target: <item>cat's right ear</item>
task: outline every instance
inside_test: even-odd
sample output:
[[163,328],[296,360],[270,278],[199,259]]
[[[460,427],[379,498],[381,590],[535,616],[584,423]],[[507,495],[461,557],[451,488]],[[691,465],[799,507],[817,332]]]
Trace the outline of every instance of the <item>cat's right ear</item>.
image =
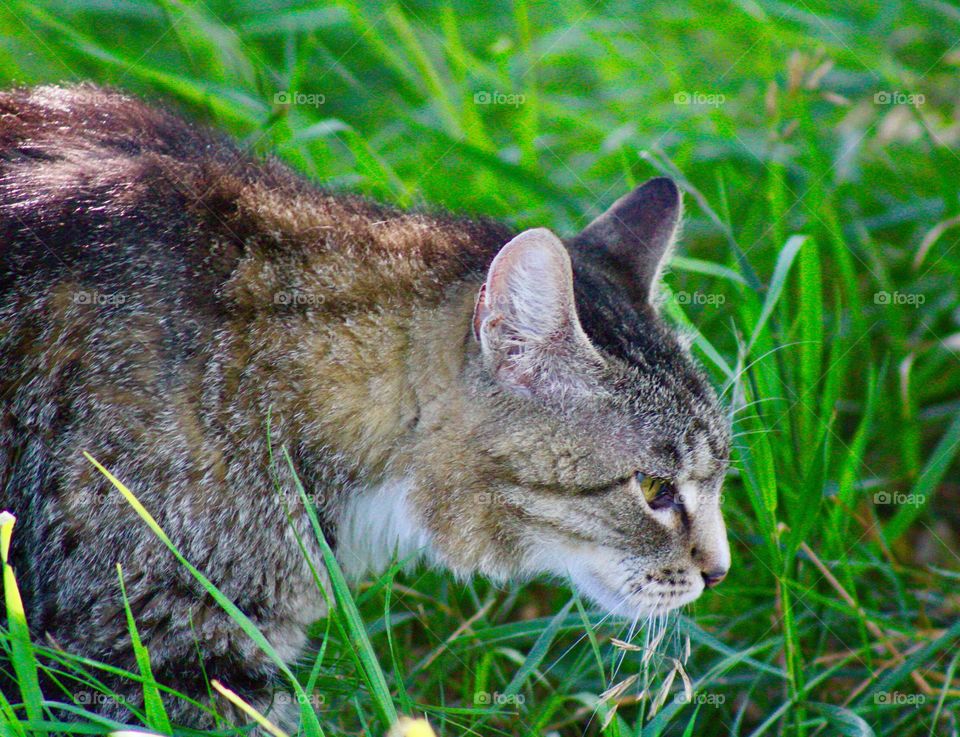
[[487,278],[478,294],[473,319],[474,335],[480,344],[485,361],[501,384],[518,393],[546,397],[561,398],[583,388],[590,375],[583,368],[601,360],[582,329],[575,309],[572,268],[570,258],[562,242],[546,228],[525,231],[503,246],[489,267]]
[[650,180],[619,199],[604,213],[588,225],[573,241],[572,248],[603,269],[609,278],[623,287],[637,307],[655,306],[657,301],[657,287],[662,271],[670,256],[682,216],[682,200],[680,190],[670,178],[661,177]]

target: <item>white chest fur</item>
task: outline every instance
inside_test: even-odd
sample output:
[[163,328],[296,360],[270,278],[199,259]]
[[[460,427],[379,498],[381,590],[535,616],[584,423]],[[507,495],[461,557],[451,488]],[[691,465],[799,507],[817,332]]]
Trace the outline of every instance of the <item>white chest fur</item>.
[[337,534],[337,556],[346,575],[355,581],[366,573],[382,571],[391,563],[395,555],[400,560],[410,559],[414,561],[427,551],[429,540],[425,531],[410,512],[408,498],[413,482],[407,476],[388,480],[351,498],[344,509]]

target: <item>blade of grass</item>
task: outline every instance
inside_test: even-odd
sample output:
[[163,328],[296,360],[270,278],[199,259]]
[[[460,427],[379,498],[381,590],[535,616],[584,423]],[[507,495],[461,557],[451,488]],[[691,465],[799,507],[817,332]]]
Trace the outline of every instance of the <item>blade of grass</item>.
[[889,545],[906,532],[932,500],[934,493],[960,451],[960,415],[958,415],[948,427],[923,468],[916,482],[910,490],[914,499],[913,503],[901,505],[894,516],[884,527],[884,536]]
[[521,667],[516,673],[504,692],[506,698],[517,694],[531,675],[539,666],[546,655],[558,632],[561,625],[573,607],[575,599],[571,598],[542,631],[527,656]]
[[400,667],[400,662],[391,622],[391,610],[392,584],[386,586],[384,590],[384,608],[383,608],[388,650],[393,667],[394,679],[397,685],[399,699],[403,712],[409,714],[414,713],[413,702],[408,693]]
[[846,737],[876,737],[875,732],[864,719],[851,710],[837,705],[809,701],[808,706],[823,715],[827,723],[840,734]]
[[24,727],[16,715],[14,710],[4,694],[0,690],[0,722],[10,733],[16,737],[26,737],[26,732]]
[[338,611],[343,615],[347,630],[354,644],[351,654],[356,656],[361,673],[370,691],[377,714],[384,729],[389,729],[397,720],[398,715],[383,673],[365,628],[364,624],[335,555],[327,542],[315,510],[298,476],[287,448],[283,447],[283,454],[294,481],[296,488],[307,511],[324,559]]
[[452,136],[459,137],[463,135],[463,128],[458,112],[458,108],[454,103],[436,67],[412,26],[398,5],[390,5],[383,15],[399,39],[408,56],[412,61],[418,73],[418,78],[426,84],[429,99],[437,100],[441,116]]
[[121,563],[117,563],[116,568],[132,646],[140,673],[144,680],[142,687],[144,702],[144,707],[147,719],[147,727],[166,735],[172,734],[170,723],[152,671],[148,649],[143,644],[128,600],[124,582]]
[[43,718],[42,703],[43,699],[39,685],[38,666],[30,636],[24,608],[12,565],[9,560],[11,543],[16,516],[4,510],[0,515],[0,560],[2,560],[4,597],[7,625],[10,635],[9,640],[13,665],[28,720],[39,723]]
[[[252,621],[200,571],[188,561],[170,539],[152,516],[127,487],[89,453],[84,451],[83,456],[100,471],[121,494],[153,532],[170,551],[178,561],[201,585],[204,589],[216,602],[240,627],[245,634],[263,651],[286,678],[300,699],[300,703],[310,703],[295,675]],[[314,714],[312,722],[302,725],[308,733],[322,737],[323,732]]]
[[807,236],[799,235],[792,235],[787,240],[778,257],[774,271],[760,315],[755,324],[747,345],[747,352],[750,352],[764,329],[780,298],[793,262],[801,248],[807,240]]
[[670,269],[720,278],[746,287],[747,282],[739,273],[728,267],[706,260],[674,255],[670,261]]
[[[799,296],[797,308],[800,327],[798,396],[807,403],[813,396],[822,371],[824,322],[821,267],[817,241],[809,238],[800,250],[797,276]],[[822,421],[810,411],[802,411],[798,413],[799,424],[798,433],[801,438],[811,438]],[[800,462],[805,467],[809,467],[813,459],[811,454],[817,450],[814,444],[806,443],[801,446],[805,453]]]

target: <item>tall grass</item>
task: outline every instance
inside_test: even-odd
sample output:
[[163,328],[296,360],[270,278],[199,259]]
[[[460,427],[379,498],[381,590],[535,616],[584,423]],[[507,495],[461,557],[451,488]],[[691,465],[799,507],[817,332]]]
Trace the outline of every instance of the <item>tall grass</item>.
[[[439,734],[778,735],[957,735],[960,581],[957,454],[960,449],[960,333],[957,118],[960,10],[938,0],[881,3],[760,0],[530,4],[376,2],[9,0],[0,6],[0,77],[11,84],[90,79],[169,99],[192,115],[228,129],[256,152],[273,152],[317,180],[407,205],[435,204],[572,233],[631,186],[658,172],[675,177],[686,191],[686,235],[667,281],[666,313],[686,330],[733,413],[736,447],[724,504],[735,561],[728,581],[670,622],[654,677],[644,653],[611,642],[627,628],[594,612],[559,583],[499,589],[480,579],[464,585],[437,571],[403,573],[399,564],[350,593],[326,556],[338,613],[314,628],[320,649],[304,667],[283,672],[302,701],[305,734],[381,733],[397,713],[425,713]],[[14,601],[13,568],[4,567],[8,623],[0,638],[5,668],[21,690],[0,696],[0,728],[6,734],[105,731],[115,726],[65,698],[55,709],[35,689],[38,668],[60,682],[98,689],[101,666],[26,639]],[[131,677],[149,696],[142,723],[166,732],[160,692],[145,660]],[[689,689],[668,658],[681,656],[690,639]],[[62,709],[80,716],[66,726]]]

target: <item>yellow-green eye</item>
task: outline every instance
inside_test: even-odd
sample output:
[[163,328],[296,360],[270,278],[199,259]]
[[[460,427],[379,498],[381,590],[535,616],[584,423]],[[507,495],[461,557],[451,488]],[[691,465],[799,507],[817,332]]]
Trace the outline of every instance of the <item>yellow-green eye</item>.
[[637,473],[635,477],[640,486],[646,500],[652,509],[662,509],[675,505],[675,488],[672,482],[665,479],[645,476],[643,473]]
[[648,477],[638,474],[637,479],[639,483],[646,500],[649,502],[656,498],[661,489],[664,482],[663,479]]

